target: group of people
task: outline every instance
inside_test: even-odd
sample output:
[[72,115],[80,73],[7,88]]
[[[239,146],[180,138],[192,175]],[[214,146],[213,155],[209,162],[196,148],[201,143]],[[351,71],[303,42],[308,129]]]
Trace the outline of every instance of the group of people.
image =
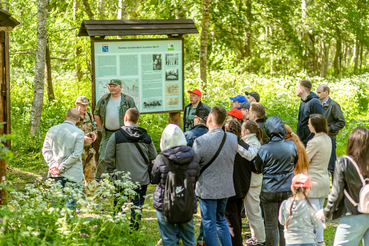
[[[298,81],[295,92],[301,99],[296,133],[277,116],[266,117],[266,111],[257,92],[245,92],[246,96],[230,97],[232,109],[228,111],[218,106],[210,107],[201,101],[202,93],[197,89],[190,91],[190,104],[185,107],[183,118],[184,131],[176,124],[168,124],[163,131],[160,141],[160,154],[158,155],[152,140],[146,130],[138,126],[140,115],[132,98],[122,92],[121,80],[110,80],[109,92],[98,101],[93,116],[86,111],[90,100],[85,97],[78,97],[75,108],[68,110],[65,122],[51,128],[46,135],[43,150],[44,157],[49,167],[49,176],[64,185],[68,182],[81,182],[84,176],[86,182],[101,179],[102,173],[106,172],[116,179],[123,179],[116,171],[130,172],[132,181],[141,184],[131,202],[138,207],[143,206],[148,184],[157,184],[153,201],[163,245],[176,245],[179,239],[186,245],[196,245],[193,216],[180,223],[172,223],[168,209],[168,186],[175,178],[175,170],[188,170],[187,189],[193,189],[193,206],[189,206],[191,215],[196,213],[199,202],[201,217],[200,234],[197,239],[197,244],[210,246],[217,245],[324,245],[324,217],[341,218],[335,237],[335,245],[357,245],[362,237],[369,246],[369,215],[357,208],[362,180],[368,177],[369,129],[358,127],[349,135],[346,156],[336,161],[336,135],[346,124],[340,105],[329,97],[330,90],[327,85],[320,85],[317,89],[317,94],[311,91],[313,85],[307,80]],[[94,160],[94,152],[90,145],[96,140],[96,126],[102,132],[97,169]],[[242,242],[242,212],[243,208],[248,219],[252,238]],[[140,215],[131,210],[132,229],[139,229]],[[185,189],[177,186],[173,190],[180,199],[189,194],[183,195]],[[331,194],[329,173],[332,174],[333,184]],[[115,205],[121,209],[120,201],[115,201]],[[327,196],[327,206],[323,208]]]

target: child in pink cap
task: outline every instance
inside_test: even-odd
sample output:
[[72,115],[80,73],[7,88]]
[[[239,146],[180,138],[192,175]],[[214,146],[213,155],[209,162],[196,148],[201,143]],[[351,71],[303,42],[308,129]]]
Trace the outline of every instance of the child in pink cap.
[[293,193],[293,196],[283,202],[280,207],[279,212],[279,221],[281,225],[284,225],[284,233],[286,244],[286,246],[314,246],[316,238],[313,230],[320,226],[322,222],[315,217],[316,209],[310,202],[307,196],[308,193],[311,188],[311,182],[309,177],[305,174],[301,173],[293,177],[292,182],[291,189]]

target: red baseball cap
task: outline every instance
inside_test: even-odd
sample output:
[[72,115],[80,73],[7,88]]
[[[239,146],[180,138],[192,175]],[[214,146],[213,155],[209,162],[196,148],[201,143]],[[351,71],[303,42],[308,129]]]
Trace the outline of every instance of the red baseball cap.
[[189,93],[193,93],[197,95],[201,98],[202,98],[202,94],[201,91],[196,88],[192,91],[188,90],[190,91],[186,91]]
[[242,112],[238,109],[234,108],[233,108],[229,111],[226,112],[228,113],[226,114],[231,115],[241,120],[242,120],[243,116]]
[[296,175],[295,175],[292,180],[292,186],[295,187],[299,187],[310,188],[311,190],[311,181],[308,175],[301,173]]

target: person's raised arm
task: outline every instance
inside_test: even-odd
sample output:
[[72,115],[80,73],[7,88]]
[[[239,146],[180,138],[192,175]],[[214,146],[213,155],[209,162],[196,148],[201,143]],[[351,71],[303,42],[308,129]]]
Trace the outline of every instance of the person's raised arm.
[[248,160],[248,161],[252,161],[257,155],[258,151],[258,147],[257,149],[256,146],[251,146],[253,145],[245,144],[247,145],[246,148],[240,145],[238,145],[238,152],[240,155],[242,157]]

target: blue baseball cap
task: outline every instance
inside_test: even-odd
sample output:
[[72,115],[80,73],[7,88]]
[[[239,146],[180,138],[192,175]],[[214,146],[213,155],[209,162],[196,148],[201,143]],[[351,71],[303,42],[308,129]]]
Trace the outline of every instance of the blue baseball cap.
[[230,97],[230,100],[235,101],[237,101],[241,103],[247,102],[247,100],[245,96],[241,95],[237,95],[236,97]]

